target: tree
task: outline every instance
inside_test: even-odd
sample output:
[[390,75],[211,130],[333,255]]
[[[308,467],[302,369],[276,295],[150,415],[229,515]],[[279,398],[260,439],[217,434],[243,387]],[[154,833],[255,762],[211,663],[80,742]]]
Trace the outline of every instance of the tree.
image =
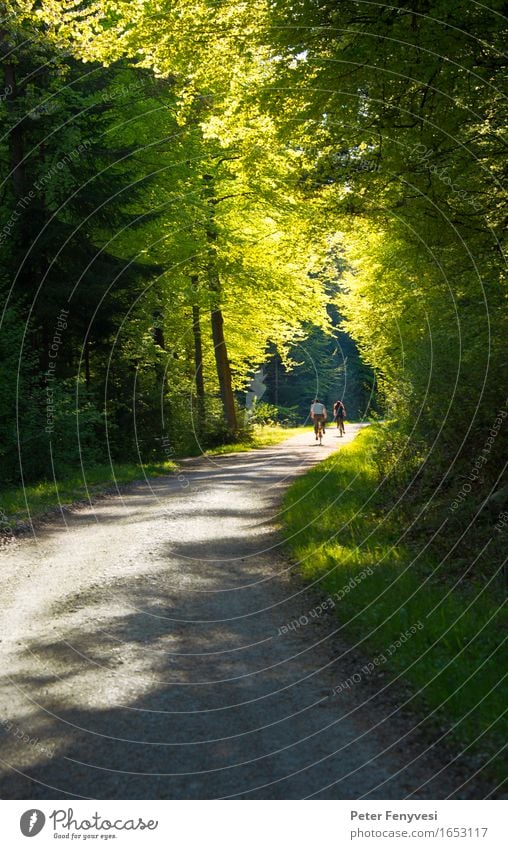
[[[209,374],[207,363],[208,338],[215,356],[217,377],[229,431],[236,431],[233,391],[243,388],[253,367],[263,360],[269,339],[284,349],[299,334],[306,321],[326,325],[325,296],[318,282],[309,282],[308,272],[319,259],[318,241],[311,229],[312,208],[303,216],[295,209],[299,168],[298,152],[268,147],[275,139],[273,123],[240,97],[244,86],[256,86],[269,75],[262,51],[244,51],[248,32],[267,12],[263,2],[239,9],[236,5],[197,4],[191,11],[186,4],[156,3],[150,9],[125,3],[96,4],[88,10],[45,1],[37,7],[27,2],[17,9],[33,28],[44,24],[45,38],[55,45],[69,49],[82,60],[112,62],[125,55],[155,72],[170,91],[160,92],[161,108],[164,100],[179,130],[170,135],[171,148],[149,143],[145,161],[158,156],[156,186],[161,217],[141,229],[139,240],[128,233],[129,246],[136,244],[145,259],[163,263],[166,269],[159,286],[161,304],[155,308],[164,324],[165,300],[176,301],[191,308],[180,317],[184,326],[191,317],[195,353],[198,314],[201,362],[195,364],[195,374]],[[143,138],[155,127],[158,133],[164,122],[155,110],[155,118],[148,112],[138,125]],[[177,36],[186,26],[198,34],[197,43]],[[210,311],[211,329],[203,333],[200,310]],[[114,238],[117,254],[126,255],[126,237]],[[228,63],[223,62],[225,42],[229,50]],[[200,28],[207,28],[207,38],[199,39]],[[268,300],[260,302],[259,289]],[[239,41],[242,25],[247,28]],[[235,75],[229,72],[234,61]]]
[[334,221],[355,271],[349,275],[349,292],[340,299],[340,307],[364,357],[377,369],[389,409],[408,424],[419,405],[418,429],[425,441],[440,432],[445,453],[479,451],[487,426],[504,401],[496,376],[506,359],[504,295],[500,280],[504,262],[500,248],[504,224],[500,179],[505,149],[500,130],[505,104],[499,90],[505,71],[498,3],[489,8],[468,3],[437,0],[425,4],[401,3],[395,6],[303,2],[291,5],[292,23],[288,27],[288,3],[272,3],[272,30],[279,33],[272,57],[277,79],[265,91],[264,102],[278,118],[281,136],[287,145],[299,141],[306,158],[304,181],[308,194],[320,197],[324,223]]

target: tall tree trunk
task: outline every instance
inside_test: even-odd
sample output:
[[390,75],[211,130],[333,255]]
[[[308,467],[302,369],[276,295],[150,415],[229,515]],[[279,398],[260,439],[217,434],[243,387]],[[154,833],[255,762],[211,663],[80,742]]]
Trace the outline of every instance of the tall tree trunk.
[[[203,362],[202,339],[200,315],[200,308],[196,303],[192,308],[192,319],[194,346],[195,372],[196,393],[199,423],[203,422],[205,415],[205,390],[204,385]],[[194,274],[190,279],[196,292],[198,288],[198,276]]]
[[232,386],[231,373],[224,333],[224,324],[222,312],[220,308],[220,279],[212,259],[208,271],[209,286],[212,295],[211,308],[211,317],[212,337],[221,397],[225,418],[228,428],[232,434],[238,432],[238,427]]
[[213,175],[205,174],[203,178],[205,184],[204,195],[208,198],[210,206],[210,217],[206,231],[207,239],[210,245],[208,271],[208,282],[211,295],[211,323],[215,357],[221,397],[225,418],[229,431],[233,434],[237,433],[238,427],[230,367],[224,333],[224,324],[222,312],[220,306],[220,292],[221,288],[219,275],[216,265],[216,251],[214,245],[217,238],[217,233],[214,222],[214,206],[218,201],[215,196]]
[[230,365],[227,354],[227,349],[223,329],[223,318],[221,308],[211,309],[211,316],[212,336],[221,396],[225,416],[228,427],[232,433],[237,433],[238,427],[232,386]]

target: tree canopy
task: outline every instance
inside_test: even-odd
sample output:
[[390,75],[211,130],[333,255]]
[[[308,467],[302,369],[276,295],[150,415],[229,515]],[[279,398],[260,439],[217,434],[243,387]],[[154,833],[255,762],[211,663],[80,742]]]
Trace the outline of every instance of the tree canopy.
[[[5,290],[15,283],[17,296],[9,301],[10,332],[23,335],[22,378],[35,394],[45,391],[36,368],[43,369],[56,312],[71,295],[67,342],[57,363],[63,380],[82,379],[96,427],[125,432],[133,391],[143,425],[131,438],[153,451],[168,421],[177,434],[183,407],[201,426],[206,420],[224,433],[238,430],[237,404],[255,369],[273,355],[290,364],[292,349],[308,335],[350,333],[365,363],[374,370],[386,415],[398,423],[402,454],[410,433],[421,447],[407,464],[421,464],[430,454],[449,470],[479,455],[491,424],[507,402],[498,377],[507,359],[504,268],[505,74],[503,3],[486,6],[461,0],[402,0],[396,3],[301,0],[151,1],[5,2],[2,36],[5,92],[0,102],[7,128],[3,141]],[[493,477],[505,440],[495,439],[486,476]],[[16,207],[30,188],[36,194],[25,211]],[[53,167],[59,174],[34,190]],[[99,399],[109,397],[107,417]],[[216,404],[220,396],[225,424]]]

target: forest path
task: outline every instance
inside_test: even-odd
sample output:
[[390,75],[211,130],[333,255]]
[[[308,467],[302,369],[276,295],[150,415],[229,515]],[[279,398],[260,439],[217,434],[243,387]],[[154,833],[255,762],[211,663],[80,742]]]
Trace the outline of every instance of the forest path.
[[1,554],[2,648],[1,714],[2,760],[0,795],[4,798],[354,798],[438,798],[479,794],[477,786],[461,787],[464,777],[456,763],[441,771],[451,756],[438,747],[426,752],[428,741],[411,728],[416,720],[397,711],[396,694],[378,694],[368,679],[334,696],[331,691],[360,668],[361,660],[336,636],[337,619],[329,615],[311,618],[308,625],[281,633],[284,625],[309,614],[320,598],[292,577],[276,530],[282,494],[294,477],[355,436],[362,425],[348,425],[344,440],[331,427],[321,448],[308,431],[268,450],[189,461],[182,474],[136,484],[127,492],[63,516],[42,529],[35,540],[21,540]]

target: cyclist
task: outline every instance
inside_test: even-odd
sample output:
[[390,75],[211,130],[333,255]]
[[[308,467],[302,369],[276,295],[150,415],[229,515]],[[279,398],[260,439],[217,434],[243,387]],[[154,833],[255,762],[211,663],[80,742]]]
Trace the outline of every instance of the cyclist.
[[337,400],[334,405],[333,410],[335,419],[337,423],[337,427],[339,430],[339,435],[341,436],[345,433],[344,420],[346,417],[346,411],[343,403],[341,400]]
[[320,402],[319,398],[316,398],[311,405],[310,412],[310,416],[314,423],[314,429],[316,441],[318,440],[319,423],[321,422],[323,435],[325,432],[325,424],[327,417],[327,413],[325,405]]

